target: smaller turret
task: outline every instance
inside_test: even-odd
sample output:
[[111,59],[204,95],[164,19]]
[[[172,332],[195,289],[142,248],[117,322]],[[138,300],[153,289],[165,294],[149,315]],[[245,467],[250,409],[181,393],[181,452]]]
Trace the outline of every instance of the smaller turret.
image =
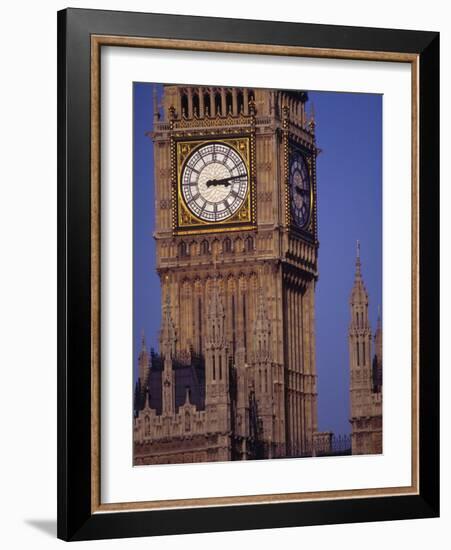
[[142,331],[141,338],[141,349],[138,357],[139,385],[139,402],[143,405],[145,396],[144,394],[149,382],[150,368],[150,355],[148,352],[146,344],[144,331]]
[[173,415],[175,408],[175,375],[173,369],[173,360],[175,356],[177,336],[175,327],[172,319],[171,312],[170,295],[168,291],[166,295],[166,300],[163,307],[163,312],[162,327],[160,335],[160,344],[161,352],[163,356],[164,364],[162,376],[162,409],[163,415]]
[[372,336],[368,313],[369,305],[368,294],[363,280],[360,253],[360,244],[357,240],[355,272],[354,282],[350,298],[350,308],[351,318],[349,326],[350,395],[350,419],[352,430],[352,454],[373,454],[382,452],[382,408],[380,391],[382,387],[382,380],[379,376],[379,358],[382,352],[381,343],[382,331],[379,317],[375,338],[376,353],[372,359]]

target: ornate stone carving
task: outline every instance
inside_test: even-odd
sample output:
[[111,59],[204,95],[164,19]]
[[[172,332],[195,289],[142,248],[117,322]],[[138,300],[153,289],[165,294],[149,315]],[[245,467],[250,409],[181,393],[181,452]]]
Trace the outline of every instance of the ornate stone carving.
[[159,171],[159,176],[162,178],[170,178],[171,176],[171,168],[160,168]]
[[171,199],[163,199],[161,200],[159,205],[161,210],[166,210],[171,208]]
[[266,192],[261,191],[257,193],[257,201],[260,202],[270,202],[272,201],[272,197],[273,195],[271,191],[268,191]]
[[264,172],[270,172],[272,168],[272,163],[269,161],[265,162],[263,162],[257,163],[257,170]]
[[[156,204],[162,211],[154,228],[157,246],[157,269],[160,275],[164,299],[171,298],[162,311],[166,337],[148,372],[154,394],[136,415],[134,428],[135,464],[164,463],[298,456],[305,452],[304,442],[311,442],[316,428],[316,388],[307,379],[316,375],[314,344],[314,321],[313,288],[316,275],[316,248],[309,268],[297,261],[302,251],[288,237],[292,234],[279,207],[285,199],[285,172],[274,169],[287,161],[291,117],[281,122],[275,96],[270,111],[269,90],[255,90],[208,88],[204,98],[191,96],[192,90],[204,90],[198,87],[167,85],[164,89],[162,112],[167,115],[155,125],[160,135],[154,134],[156,175],[155,188]],[[246,203],[230,224],[208,224],[197,219],[184,206],[180,183],[182,168],[196,147],[209,140],[226,142],[244,158],[249,175],[250,191]],[[258,108],[258,118],[245,115],[246,97],[253,98],[250,113]],[[218,108],[237,116],[209,116]],[[264,219],[256,220],[258,204],[263,204]],[[296,411],[306,411],[302,424]],[[303,331],[295,322],[303,315]],[[191,390],[185,399],[185,383]],[[188,118],[179,119],[184,108]],[[165,408],[158,403],[164,395]],[[282,129],[285,140],[280,147]],[[172,324],[168,322],[169,306]],[[150,431],[146,432],[145,417]],[[164,358],[169,354],[171,363]]]

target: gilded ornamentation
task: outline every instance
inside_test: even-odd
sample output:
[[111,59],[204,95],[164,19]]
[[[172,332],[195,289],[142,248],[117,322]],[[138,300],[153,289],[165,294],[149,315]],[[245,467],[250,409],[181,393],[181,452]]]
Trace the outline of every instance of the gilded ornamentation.
[[[310,452],[317,428],[315,351],[310,339],[314,337],[314,288],[317,275],[316,258],[317,249],[310,236],[285,225],[290,214],[286,183],[291,139],[290,123],[296,116],[296,110],[284,110],[285,119],[279,119],[283,105],[268,108],[270,91],[166,85],[163,91],[163,118],[156,126],[160,133],[154,136],[155,180],[156,203],[162,211],[155,221],[156,267],[162,285],[163,317],[177,331],[163,331],[155,361],[161,361],[161,375],[149,365],[150,375],[162,379],[168,389],[140,404],[134,423],[134,464],[162,463],[304,456]],[[197,147],[213,143],[227,143],[246,164],[248,178],[246,199],[227,222],[208,223],[196,218],[186,206],[181,191],[181,177]],[[237,115],[252,98],[260,116],[204,116],[225,99]],[[206,374],[201,392],[197,393],[193,369]],[[307,330],[300,330],[292,320],[300,317]],[[299,410],[309,411],[295,428]],[[183,109],[195,117],[179,120]],[[257,230],[257,210],[261,205],[262,217]],[[150,435],[146,428],[145,418],[150,417]],[[165,358],[160,350],[175,350]],[[192,391],[186,392],[185,379]],[[293,356],[302,357],[303,361],[295,361]],[[257,449],[256,438],[263,443]],[[188,178],[189,185],[197,179]]]
[[[245,224],[247,228],[254,224],[256,220],[255,204],[255,186],[254,167],[255,163],[254,140],[246,136],[216,138],[210,139],[204,135],[203,139],[174,141],[173,149],[174,153],[171,157],[173,164],[173,170],[176,174],[176,205],[177,213],[174,228],[177,234],[181,235],[193,231],[207,233],[243,229]],[[181,191],[181,180],[184,164],[197,148],[201,147],[207,143],[223,143],[237,151],[246,164],[249,177],[249,187],[244,202],[238,211],[224,221],[208,222],[197,217],[188,209]],[[221,119],[223,123],[225,119]]]
[[242,115],[237,117],[231,116],[224,117],[206,118],[200,120],[195,118],[191,119],[183,119],[174,121],[174,129],[208,128],[222,126],[246,126],[250,123],[251,116],[244,116]]

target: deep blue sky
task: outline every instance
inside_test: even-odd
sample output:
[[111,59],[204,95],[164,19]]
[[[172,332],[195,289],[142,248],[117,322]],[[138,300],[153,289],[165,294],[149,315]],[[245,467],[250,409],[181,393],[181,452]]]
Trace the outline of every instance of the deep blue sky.
[[[370,321],[374,332],[378,307],[382,302],[382,95],[326,92],[309,92],[309,102],[313,101],[315,108],[317,144],[321,150],[317,164],[318,195],[319,257],[319,278],[316,295],[316,343],[318,382],[319,430],[331,430],[338,434],[349,433],[349,375],[347,334],[349,318],[349,296],[353,282],[357,238],[361,243],[361,254],[364,278],[370,301]],[[153,126],[152,83],[134,83],[134,356],[133,361],[135,373],[140,345],[141,331],[145,331],[148,345],[158,349],[158,333],[160,322],[160,288],[155,269],[155,245],[152,237],[154,209],[152,141],[145,135]]]

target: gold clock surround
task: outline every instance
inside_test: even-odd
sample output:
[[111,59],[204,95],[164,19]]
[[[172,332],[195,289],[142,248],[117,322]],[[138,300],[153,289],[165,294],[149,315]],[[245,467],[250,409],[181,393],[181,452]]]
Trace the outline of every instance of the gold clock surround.
[[[289,124],[286,117],[283,124],[283,139],[285,184],[285,210],[286,224],[291,229],[303,235],[310,235],[317,241],[316,210],[317,207],[315,199],[317,195],[316,172],[316,163],[312,159],[320,152],[315,146],[307,148],[302,144],[292,142],[289,136]],[[309,218],[306,224],[301,228],[296,225],[292,219],[289,174],[290,160],[293,152],[298,152],[304,159],[307,166],[310,182],[310,205]]]
[[[180,235],[188,234],[192,232],[201,233],[207,233],[254,229],[256,225],[255,186],[255,142],[253,133],[247,135],[231,136],[219,136],[190,139],[172,140],[172,197],[173,229],[175,234]],[[203,220],[195,216],[186,205],[181,189],[182,175],[185,164],[193,152],[200,147],[212,143],[220,143],[228,145],[244,160],[249,177],[249,184],[245,199],[242,205],[235,214],[226,220],[213,222]]]

